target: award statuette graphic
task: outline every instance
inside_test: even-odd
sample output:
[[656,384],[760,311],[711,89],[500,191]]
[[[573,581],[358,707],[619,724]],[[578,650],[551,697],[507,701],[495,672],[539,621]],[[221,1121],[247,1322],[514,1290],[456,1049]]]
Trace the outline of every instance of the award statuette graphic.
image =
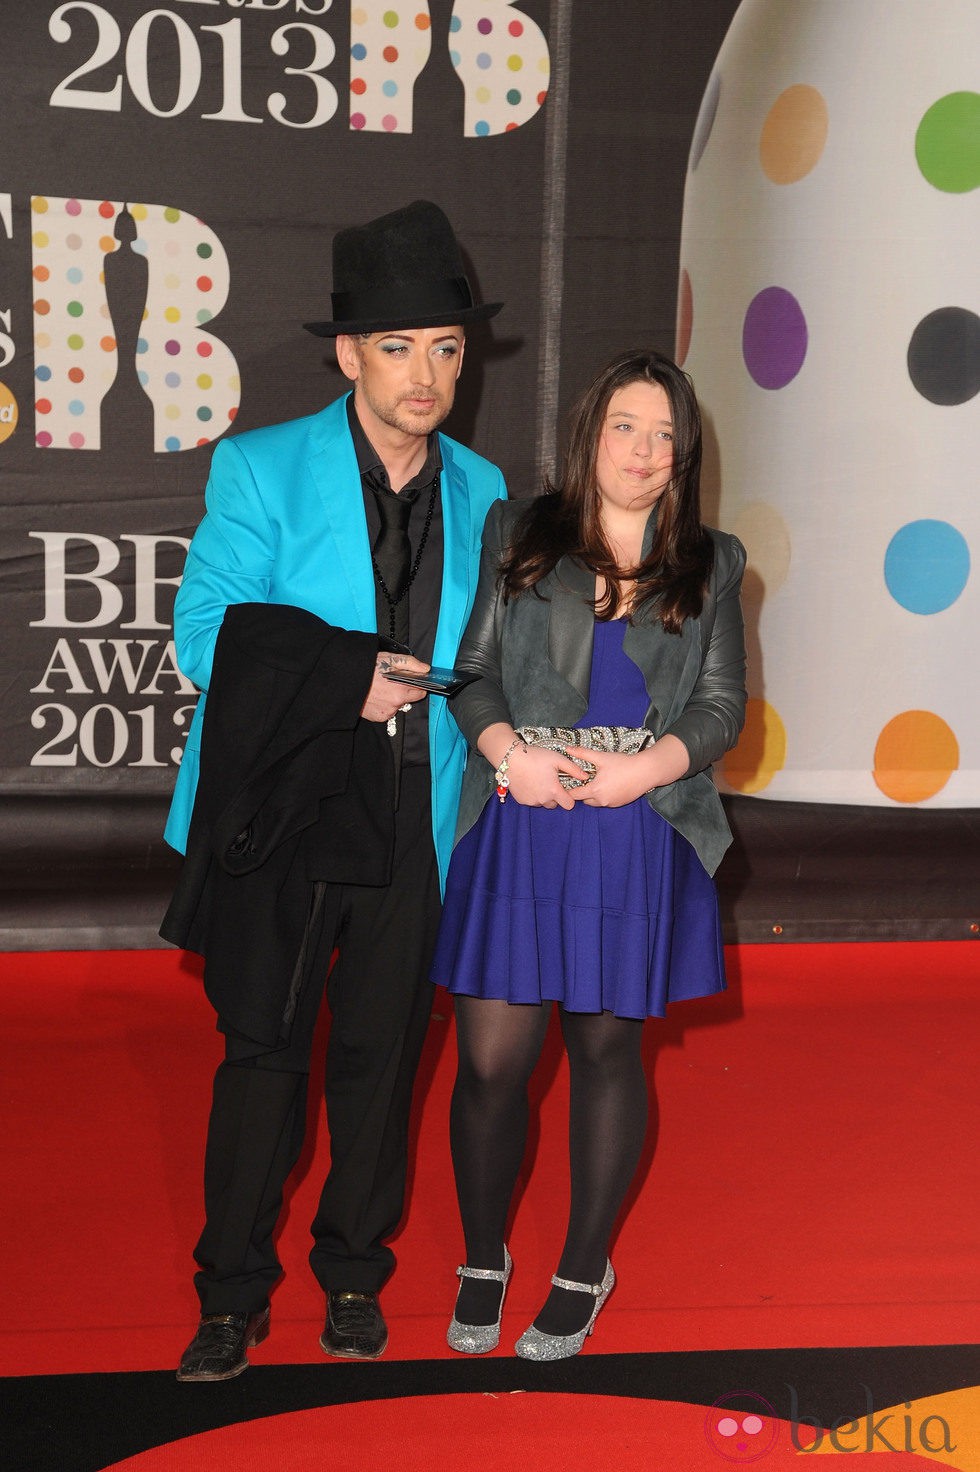
[[125,205],[116,220],[113,234],[119,247],[106,254],[103,266],[106,296],[116,350],[116,372],[114,380],[101,403],[100,450],[132,453],[152,452],[154,427],[153,405],[139,379],[137,365],[137,347],[148,293],[149,264],[145,255],[134,250],[133,245],[137,237],[136,222]]

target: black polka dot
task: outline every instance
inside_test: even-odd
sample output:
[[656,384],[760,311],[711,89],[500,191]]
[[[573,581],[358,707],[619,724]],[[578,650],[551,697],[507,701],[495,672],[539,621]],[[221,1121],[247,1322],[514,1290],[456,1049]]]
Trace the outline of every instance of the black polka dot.
[[980,391],[980,317],[967,309],[949,306],[936,310],[923,318],[913,332],[908,351],[908,371],[915,389],[930,402],[941,405],[957,405],[967,401]]

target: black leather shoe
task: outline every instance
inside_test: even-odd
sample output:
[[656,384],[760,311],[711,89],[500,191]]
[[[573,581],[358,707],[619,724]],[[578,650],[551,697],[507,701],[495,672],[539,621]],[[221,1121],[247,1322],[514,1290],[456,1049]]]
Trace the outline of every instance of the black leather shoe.
[[269,1333],[270,1309],[266,1308],[251,1315],[241,1312],[219,1315],[206,1315],[201,1318],[196,1334],[182,1356],[177,1373],[178,1381],[223,1381],[239,1375],[249,1366],[245,1350],[263,1341]]
[[388,1342],[388,1331],[375,1294],[350,1291],[328,1291],[326,1296],[327,1314],[325,1329],[320,1338],[321,1348],[329,1355],[359,1359],[376,1359],[381,1356]]

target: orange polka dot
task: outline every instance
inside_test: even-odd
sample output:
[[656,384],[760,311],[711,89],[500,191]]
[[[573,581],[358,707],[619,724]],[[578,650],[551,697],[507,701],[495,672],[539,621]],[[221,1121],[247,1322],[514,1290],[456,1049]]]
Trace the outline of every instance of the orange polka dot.
[[110,201],[103,201],[99,207],[99,214],[104,218],[112,218],[116,212],[115,207]]
[[399,53],[397,48],[393,46],[388,46],[383,49],[382,55],[385,62],[393,63],[398,60]]
[[34,304],[34,310],[37,315],[43,316],[48,314],[51,310],[49,302],[43,299],[38,299]]
[[50,276],[50,272],[48,268],[44,266],[36,266],[32,273],[35,279],[39,281],[47,281]]
[[417,13],[414,19],[414,23],[417,29],[422,30],[429,30],[431,23],[430,15],[426,13]]
[[725,779],[734,790],[744,793],[753,793],[763,790],[785,765],[787,744],[785,725],[774,707],[763,699],[748,699],[745,724],[737,746],[724,757],[722,767]]
[[68,370],[67,378],[74,383],[79,383],[84,381],[85,375],[83,370],[78,367],[73,367]]
[[206,276],[202,276],[197,279],[196,284],[199,291],[208,292],[212,289],[213,284],[212,279]]
[[48,400],[43,398],[37,400],[35,406],[36,412],[39,414],[47,414],[51,412],[51,402]]
[[101,236],[99,240],[99,248],[103,254],[110,254],[115,252],[117,248],[117,243],[113,237],[109,236]]
[[768,178],[776,184],[794,183],[806,176],[818,163],[824,151],[828,132],[828,108],[822,94],[810,85],[798,84],[785,89],[775,101],[764,122],[759,145],[760,163]]
[[117,345],[115,338],[107,335],[101,338],[99,345],[102,351],[107,352],[111,352],[115,350]]
[[909,710],[896,715],[881,731],[875,748],[873,778],[884,795],[897,802],[912,803],[924,801],[940,792],[959,765],[959,748],[955,735],[946,722],[932,712],[920,710]]
[[366,81],[362,78],[353,78],[350,83],[350,91],[356,95],[363,95],[367,89]]

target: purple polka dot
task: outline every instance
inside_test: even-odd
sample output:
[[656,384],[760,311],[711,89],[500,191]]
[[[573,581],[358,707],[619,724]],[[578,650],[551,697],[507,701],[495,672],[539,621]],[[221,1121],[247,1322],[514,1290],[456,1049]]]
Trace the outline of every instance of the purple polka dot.
[[477,24],[477,28],[480,33],[484,35],[491,33],[493,28],[493,24],[491,20],[483,17]]
[[799,372],[806,357],[808,338],[806,319],[798,302],[791,293],[780,287],[769,287],[757,294],[750,304],[745,316],[742,338],[742,348],[745,365],[754,381],[762,388],[779,389],[791,382]]
[[52,436],[50,432],[46,431],[41,431],[36,434],[36,442],[38,446],[44,448],[49,447],[52,443]]
[[166,342],[165,349],[168,355],[175,356],[180,354],[181,346],[178,341],[171,339]]
[[350,128],[356,130],[360,130],[364,128],[366,123],[366,118],[364,114],[360,113],[352,113],[350,117]]

